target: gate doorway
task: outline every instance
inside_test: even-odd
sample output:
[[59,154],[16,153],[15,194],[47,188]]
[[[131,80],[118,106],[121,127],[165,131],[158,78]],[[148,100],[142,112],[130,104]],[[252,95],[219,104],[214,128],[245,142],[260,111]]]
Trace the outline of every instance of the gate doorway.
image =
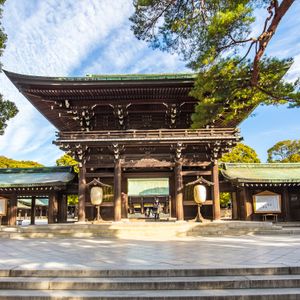
[[158,219],[165,220],[169,219],[170,215],[171,203],[170,199],[169,178],[167,177],[160,178],[127,178],[128,202],[128,215],[129,219],[138,219],[153,220]]

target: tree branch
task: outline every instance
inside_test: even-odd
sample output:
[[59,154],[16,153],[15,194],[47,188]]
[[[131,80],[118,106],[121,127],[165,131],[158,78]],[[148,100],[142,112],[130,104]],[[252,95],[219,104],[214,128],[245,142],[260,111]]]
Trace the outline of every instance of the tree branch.
[[253,86],[257,86],[258,82],[259,72],[259,63],[263,55],[268,44],[275,33],[276,30],[282,18],[288,10],[295,0],[283,0],[281,4],[277,8],[276,2],[274,5],[274,1],[272,1],[273,5],[272,7],[278,9],[276,10],[274,15],[272,21],[267,30],[266,30],[260,35],[258,39],[259,41],[259,47],[256,53],[253,63],[253,69],[251,81],[251,85]]

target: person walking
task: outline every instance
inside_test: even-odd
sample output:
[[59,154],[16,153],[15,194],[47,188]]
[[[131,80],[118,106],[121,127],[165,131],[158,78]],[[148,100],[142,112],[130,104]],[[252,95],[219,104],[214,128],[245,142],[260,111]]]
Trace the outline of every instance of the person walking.
[[160,204],[158,199],[156,199],[154,203],[153,209],[154,213],[154,217],[156,221],[157,220],[159,219],[160,208]]

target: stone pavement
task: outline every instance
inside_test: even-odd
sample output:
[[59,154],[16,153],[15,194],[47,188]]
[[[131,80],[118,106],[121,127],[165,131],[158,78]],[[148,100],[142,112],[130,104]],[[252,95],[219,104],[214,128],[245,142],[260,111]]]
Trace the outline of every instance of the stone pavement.
[[253,267],[258,266],[264,267],[273,266],[300,266],[300,235],[286,236],[253,236],[249,235],[236,237],[187,237],[161,241],[153,241],[146,238],[137,240],[129,240],[109,238],[63,238],[41,239],[0,239],[0,269],[79,269],[83,268],[100,269],[142,269],[213,268],[240,267],[249,266]]

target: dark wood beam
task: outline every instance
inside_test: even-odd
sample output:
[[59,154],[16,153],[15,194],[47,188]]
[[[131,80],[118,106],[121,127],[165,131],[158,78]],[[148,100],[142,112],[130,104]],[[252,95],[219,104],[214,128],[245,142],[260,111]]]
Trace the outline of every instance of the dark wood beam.
[[115,162],[114,173],[114,220],[116,221],[120,221],[121,219],[122,202],[121,201],[121,176],[122,172],[121,167],[121,162],[118,158]]
[[183,221],[184,219],[183,200],[183,187],[182,168],[182,162],[183,161],[179,160],[177,161],[176,162],[174,171],[175,179],[175,191],[176,211],[176,216],[178,221]]
[[78,195],[79,199],[78,200],[78,221],[81,222],[85,222],[85,212],[86,194],[86,167],[87,166],[83,165],[79,168],[78,180],[79,178]]
[[214,220],[218,220],[221,218],[220,203],[219,184],[219,177],[218,162],[216,161],[215,160],[212,164],[212,181],[214,184],[212,187],[213,208],[213,218]]
[[208,171],[182,171],[182,176],[200,176],[211,175],[212,173],[212,171],[210,170],[206,170]]
[[30,225],[35,225],[36,208],[36,197],[34,196],[32,196],[31,201],[31,218]]

